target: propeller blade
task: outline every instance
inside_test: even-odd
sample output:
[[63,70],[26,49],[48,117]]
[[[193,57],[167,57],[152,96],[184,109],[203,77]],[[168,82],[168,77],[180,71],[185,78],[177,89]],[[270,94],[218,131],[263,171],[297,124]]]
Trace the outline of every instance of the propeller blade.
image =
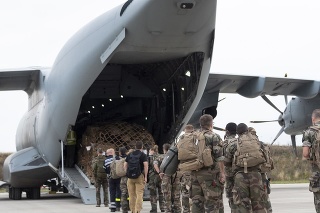
[[291,135],[291,139],[292,143],[293,151],[296,157],[298,157],[296,145],[296,137],[295,136],[297,135]]
[[220,131],[227,131],[225,129],[213,126],[213,129]]
[[282,120],[280,118],[279,120],[275,120],[263,121],[250,121],[250,123],[261,123],[274,122],[278,122]]
[[285,97],[285,103],[287,106],[288,102],[288,98],[287,95],[283,96]]
[[223,98],[217,101],[220,102],[226,99],[226,97]]
[[262,96],[261,96],[266,102],[280,113],[282,114],[284,113],[280,111],[268,98],[264,95]]
[[285,128],[283,125],[282,127],[278,133],[275,138],[272,142],[271,145],[275,142],[280,135],[284,132],[284,128]]

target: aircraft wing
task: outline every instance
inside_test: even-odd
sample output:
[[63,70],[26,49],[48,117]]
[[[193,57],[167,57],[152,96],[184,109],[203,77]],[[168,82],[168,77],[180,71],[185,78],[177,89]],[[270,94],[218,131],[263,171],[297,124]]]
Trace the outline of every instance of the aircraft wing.
[[35,86],[35,82],[36,82],[39,75],[40,70],[35,68],[24,68],[20,69],[0,69],[0,91],[18,90],[22,90],[27,92],[28,94],[33,90]]
[[210,73],[206,87],[205,93],[215,93],[219,91],[219,93],[237,93],[245,97],[250,98],[254,98],[258,96],[267,95],[273,96],[280,95],[285,95],[296,96],[307,99],[312,98],[318,95],[320,87],[320,81],[313,80],[309,80],[286,78],[279,78],[256,76],[235,75],[229,74],[222,74]]

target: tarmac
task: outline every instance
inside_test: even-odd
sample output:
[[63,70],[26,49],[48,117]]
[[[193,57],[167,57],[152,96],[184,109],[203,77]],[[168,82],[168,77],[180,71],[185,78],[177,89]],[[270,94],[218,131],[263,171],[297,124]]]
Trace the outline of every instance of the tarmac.
[[[41,213],[45,212],[50,213],[77,213],[81,212],[92,213],[110,212],[109,208],[103,206],[101,207],[95,207],[95,205],[84,205],[81,200],[68,194],[58,193],[56,194],[42,193],[40,200],[31,200],[26,198],[24,193],[21,200],[10,200],[8,197],[8,193],[0,193],[0,208],[2,213],[22,213]],[[273,209],[273,213],[314,213],[315,211],[313,201],[313,194],[308,191],[308,184],[274,184],[271,186],[272,190],[270,196]],[[150,201],[144,201],[142,213],[150,213]],[[226,198],[224,198],[225,213],[231,213]]]

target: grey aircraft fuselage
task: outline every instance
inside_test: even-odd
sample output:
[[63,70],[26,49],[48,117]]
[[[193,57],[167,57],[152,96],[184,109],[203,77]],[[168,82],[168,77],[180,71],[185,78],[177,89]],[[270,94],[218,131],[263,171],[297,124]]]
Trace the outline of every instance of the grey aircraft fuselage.
[[[118,120],[128,120],[142,124],[149,130],[154,130],[154,135],[159,144],[177,137],[182,127],[190,120],[199,102],[206,85],[210,69],[215,27],[216,5],[216,0],[172,0],[168,1],[150,0],[136,0],[130,1],[111,10],[100,16],[85,26],[79,31],[67,42],[58,55],[51,70],[44,69],[40,71],[34,86],[33,91],[29,92],[29,109],[22,119],[17,130],[16,139],[17,152],[7,158],[4,165],[4,181],[15,187],[39,187],[46,180],[57,176],[48,164],[58,167],[61,159],[61,150],[59,141],[65,141],[70,126],[87,125],[83,120],[99,121]],[[208,105],[203,107],[211,106],[208,98]],[[184,74],[191,73],[190,77]]]

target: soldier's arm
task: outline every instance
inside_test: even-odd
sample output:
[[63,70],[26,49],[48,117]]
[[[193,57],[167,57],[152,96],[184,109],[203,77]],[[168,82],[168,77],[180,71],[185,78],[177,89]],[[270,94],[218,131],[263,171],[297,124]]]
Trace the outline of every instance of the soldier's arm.
[[215,134],[212,138],[212,149],[213,159],[218,163],[220,174],[219,181],[222,183],[224,183],[225,179],[224,160],[223,151],[223,142],[221,138],[218,134]]
[[[144,174],[149,174],[148,173],[148,162],[146,161],[143,162],[144,168]],[[144,177],[145,183],[147,183],[147,175],[145,175],[145,179]]]
[[232,143],[231,141],[230,145],[229,143],[225,150],[225,154],[224,163],[225,166],[232,167],[232,163],[233,157],[235,153],[236,149],[236,144],[234,140]]
[[308,130],[303,133],[302,144],[303,150],[302,154],[304,159],[309,159],[310,157],[310,148],[312,145],[310,135],[310,131]]

